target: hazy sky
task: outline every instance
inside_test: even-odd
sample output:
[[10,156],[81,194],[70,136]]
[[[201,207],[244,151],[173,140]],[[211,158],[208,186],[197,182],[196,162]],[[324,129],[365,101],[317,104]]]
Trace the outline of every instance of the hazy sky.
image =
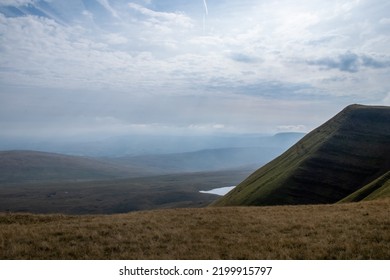
[[323,1],[206,0],[0,0],[0,136],[75,136],[79,134],[122,134],[134,132],[154,133],[197,133],[307,131],[317,126],[351,103],[390,105],[390,1],[384,0]]

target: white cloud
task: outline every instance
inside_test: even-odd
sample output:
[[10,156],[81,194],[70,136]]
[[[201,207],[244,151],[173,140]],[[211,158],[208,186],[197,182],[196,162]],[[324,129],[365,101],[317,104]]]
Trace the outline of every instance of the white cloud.
[[278,131],[289,132],[307,132],[307,127],[304,125],[281,125],[277,126],[277,128]]
[[382,104],[386,106],[390,106],[390,92],[388,92],[386,96],[383,98],[382,103]]
[[104,37],[107,41],[108,44],[115,45],[120,45],[128,43],[128,39],[125,37],[119,34],[115,33],[111,33],[104,36]]
[[344,15],[350,12],[360,4],[361,4],[362,1],[360,0],[349,0],[351,1],[336,2],[336,4],[335,11],[337,15],[343,14]]
[[0,5],[9,6],[13,6],[17,7],[25,5],[34,3],[36,1],[34,0],[0,0]]
[[[143,85],[151,88],[161,85],[168,77],[164,75],[164,68],[170,68],[167,62],[159,61],[149,52],[137,52],[131,53],[114,49],[109,46],[125,45],[129,40],[122,35],[115,33],[108,33],[102,36],[104,41],[88,35],[88,30],[75,26],[65,27],[52,20],[40,17],[30,16],[15,18],[6,18],[0,14],[0,27],[2,48],[0,79],[4,84],[21,84],[31,86],[44,86],[60,88],[76,88],[93,89],[106,87],[118,90],[138,88],[137,92],[143,92]],[[165,79],[151,79],[158,76]]]
[[381,24],[385,25],[389,25],[390,23],[390,18],[386,17],[387,18],[382,18],[380,21]]
[[183,13],[177,12],[159,12],[149,9],[137,4],[133,3],[129,3],[128,6],[129,7],[134,10],[148,17],[149,22],[150,22],[157,25],[162,24],[177,25],[185,28],[189,28],[193,27],[193,22],[191,18],[187,16]]

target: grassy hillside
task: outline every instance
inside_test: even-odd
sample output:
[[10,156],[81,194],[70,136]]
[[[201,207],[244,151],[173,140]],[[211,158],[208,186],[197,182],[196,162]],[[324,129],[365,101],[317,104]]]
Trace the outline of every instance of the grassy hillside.
[[335,203],[363,187],[390,170],[390,107],[351,105],[330,120],[307,135],[283,154],[258,170],[241,183],[232,191],[216,202],[214,206],[245,205],[269,205]]
[[370,183],[348,196],[340,201],[341,202],[354,202],[370,200],[387,197],[390,197],[390,171],[387,172],[387,173]]
[[256,207],[236,207],[189,209],[173,209],[104,216],[80,216],[13,214],[0,214],[0,259],[381,259],[390,260],[390,218],[388,210],[390,206],[390,198],[366,202],[325,205]]
[[253,171],[253,170],[232,170],[216,172],[208,172],[154,176],[135,178],[97,181],[75,182],[60,182],[0,185],[0,211],[43,213],[84,214],[100,214],[125,213],[130,211],[179,207],[198,207],[205,206],[217,199],[216,195],[198,193],[202,190],[209,190],[215,188],[236,185]]

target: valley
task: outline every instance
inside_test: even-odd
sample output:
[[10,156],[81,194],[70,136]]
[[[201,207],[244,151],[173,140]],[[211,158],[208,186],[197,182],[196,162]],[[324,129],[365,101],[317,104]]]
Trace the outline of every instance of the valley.
[[124,213],[135,211],[168,208],[197,207],[205,207],[216,199],[217,195],[200,193],[199,191],[222,187],[233,184],[237,184],[254,171],[249,169],[240,169],[223,171],[187,173],[144,177],[109,180],[72,182],[74,181],[60,182],[22,183],[6,184],[0,185],[0,212],[56,213],[71,214],[103,214]]
[[[304,135],[297,133],[282,133],[273,136],[248,138],[225,138],[219,145],[232,144],[240,139],[240,144],[253,145],[257,143],[257,146],[221,148],[165,154],[133,155],[125,155],[113,157],[100,157],[69,155],[50,152],[20,150],[0,151],[0,211],[13,212],[80,214],[107,214],[156,209],[190,207],[205,207],[216,199],[217,195],[201,193],[199,192],[227,186],[235,185],[242,181],[260,165],[264,164],[281,153]],[[192,143],[188,137],[185,143]],[[119,150],[111,146],[111,150]],[[223,139],[218,137],[215,141]]]

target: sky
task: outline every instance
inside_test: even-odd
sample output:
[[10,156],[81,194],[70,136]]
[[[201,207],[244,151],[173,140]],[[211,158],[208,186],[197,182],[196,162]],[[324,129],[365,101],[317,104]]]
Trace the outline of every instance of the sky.
[[164,134],[274,133],[288,131],[308,132],[324,122],[349,104],[390,105],[390,2],[386,0],[313,1],[263,0],[133,0],[0,0],[0,137],[76,137],[84,135],[109,136],[135,133]]

